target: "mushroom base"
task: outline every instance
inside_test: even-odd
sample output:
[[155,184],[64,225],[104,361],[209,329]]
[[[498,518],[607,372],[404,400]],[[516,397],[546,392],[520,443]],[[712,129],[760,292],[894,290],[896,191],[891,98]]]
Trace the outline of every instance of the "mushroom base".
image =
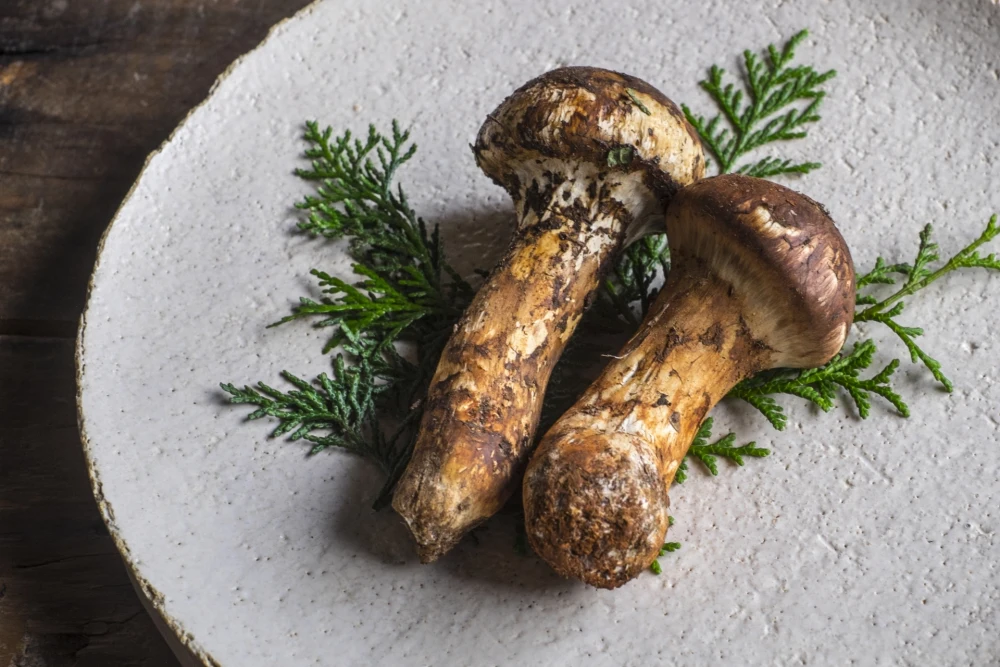
[[669,499],[659,469],[656,453],[645,441],[632,435],[582,432],[562,448],[546,450],[532,467],[529,481],[533,502],[526,507],[527,537],[533,549],[564,576],[578,578],[595,587],[616,588],[634,577],[657,556],[663,544],[668,522]]

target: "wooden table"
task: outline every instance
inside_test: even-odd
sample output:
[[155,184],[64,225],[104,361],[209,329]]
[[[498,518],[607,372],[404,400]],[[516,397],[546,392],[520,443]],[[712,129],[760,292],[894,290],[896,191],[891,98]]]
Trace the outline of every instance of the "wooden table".
[[75,422],[74,338],[99,237],[142,166],[145,156],[162,142],[190,108],[204,98],[214,80],[232,60],[258,43],[271,25],[308,3],[304,0],[3,0],[0,4],[0,667],[177,665],[137,599],[91,495]]

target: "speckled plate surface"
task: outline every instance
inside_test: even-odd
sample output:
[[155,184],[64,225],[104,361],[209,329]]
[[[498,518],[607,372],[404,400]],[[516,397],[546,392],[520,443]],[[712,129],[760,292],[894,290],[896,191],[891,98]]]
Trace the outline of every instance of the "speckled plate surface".
[[[977,274],[956,275],[914,300],[904,319],[929,325],[924,342],[942,361],[957,389],[945,396],[918,368],[904,364],[900,382],[915,414],[906,421],[879,404],[864,423],[842,410],[823,415],[789,399],[790,427],[780,434],[743,406],[717,409],[717,423],[774,450],[771,458],[710,478],[698,473],[672,493],[673,539],[684,543],[659,576],[647,575],[612,593],[558,579],[537,559],[512,553],[513,526],[501,521],[433,567],[419,565],[398,518],[369,510],[379,475],[363,461],[334,451],[306,461],[302,447],[266,439],[267,425],[243,423],[247,410],[226,407],[217,383],[275,380],[283,368],[308,377],[328,367],[318,352],[322,334],[301,326],[264,329],[313,286],[306,272],[313,266],[347,274],[341,245],[311,242],[290,233],[296,216],[290,206],[305,190],[290,170],[300,164],[302,122],[308,118],[355,132],[397,118],[410,127],[421,150],[399,177],[420,214],[439,225],[464,271],[495,255],[507,238],[508,197],[477,171],[467,146],[487,113],[510,91],[539,72],[565,64],[593,64],[634,73],[698,109],[711,109],[696,84],[712,62],[738,67],[737,53],[812,28],[802,59],[838,69],[820,125],[790,153],[824,161],[824,169],[790,184],[829,205],[863,270],[878,253],[908,261],[920,226],[933,221],[946,253],[975,236],[1000,204],[1000,8],[986,0],[897,0],[689,2],[328,2],[317,4],[276,29],[262,46],[236,64],[149,163],[104,240],[79,341],[80,421],[95,489],[107,522],[141,589],[192,657],[214,665],[512,664],[635,665],[662,664],[987,664],[1000,659],[1000,335],[1000,279]],[[904,351],[885,339],[885,360]]]

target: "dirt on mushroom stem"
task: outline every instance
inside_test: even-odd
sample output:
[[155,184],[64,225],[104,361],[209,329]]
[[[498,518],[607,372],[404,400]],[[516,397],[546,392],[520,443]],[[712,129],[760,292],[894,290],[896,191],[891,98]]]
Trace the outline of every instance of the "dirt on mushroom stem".
[[[516,201],[521,219],[520,232],[458,324],[431,382],[420,427],[426,439],[416,450],[396,490],[393,505],[405,520],[418,545],[418,554],[423,562],[433,561],[452,547],[466,531],[495,514],[518,488],[540,415],[544,393],[553,368],[580,319],[602,275],[618,253],[632,216],[620,200],[630,200],[632,190],[642,187],[643,174],[620,172],[599,173],[584,165],[580,172],[541,183],[534,180]],[[585,183],[603,183],[595,189]]]
[[542,439],[523,485],[528,539],[532,547],[562,575],[579,578],[596,587],[615,588],[631,579],[648,566],[661,550],[668,525],[667,491],[692,439],[709,410],[737,383],[769,364],[770,349],[754,338],[742,316],[745,306],[738,292],[696,259],[674,256],[674,270],[643,325],[614,362]]

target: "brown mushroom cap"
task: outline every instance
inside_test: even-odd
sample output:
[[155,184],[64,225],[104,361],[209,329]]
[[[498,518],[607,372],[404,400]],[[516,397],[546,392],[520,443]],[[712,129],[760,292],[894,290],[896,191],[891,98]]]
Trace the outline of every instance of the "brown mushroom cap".
[[774,367],[810,368],[826,363],[842,348],[853,318],[856,292],[853,262],[846,243],[824,208],[808,197],[769,181],[731,173],[701,181],[680,191],[665,214],[673,264],[691,260],[706,262],[719,277],[741,290],[747,307],[743,317],[754,336],[773,351],[772,360]]
[[[664,201],[668,201],[677,190],[703,176],[705,163],[700,139],[677,106],[652,85],[632,76],[593,67],[567,67],[548,72],[527,83],[503,101],[482,126],[473,148],[479,165],[488,176],[517,198],[522,189],[530,185],[536,172],[561,171],[568,177],[577,165],[585,164],[601,171],[642,171],[650,176],[643,182]],[[630,236],[636,237],[638,230],[630,230]]]

